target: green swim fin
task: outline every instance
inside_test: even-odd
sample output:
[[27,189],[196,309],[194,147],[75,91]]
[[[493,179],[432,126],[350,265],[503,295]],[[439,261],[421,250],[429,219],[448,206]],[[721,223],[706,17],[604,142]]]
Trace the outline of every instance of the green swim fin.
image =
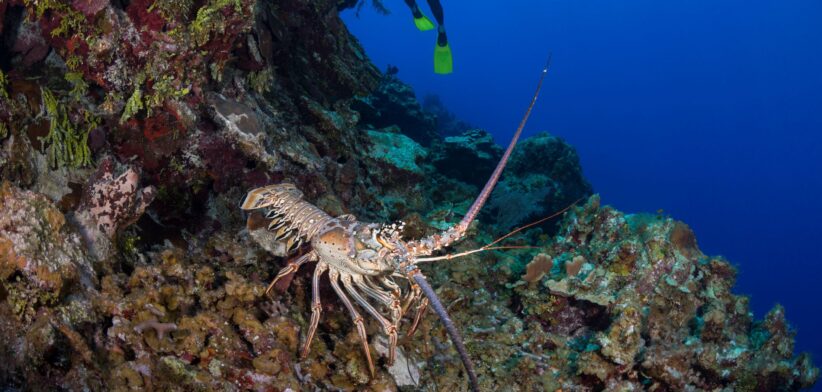
[[444,46],[437,45],[435,45],[434,58],[434,72],[438,74],[449,74],[453,72],[453,62],[451,49],[449,43]]
[[431,30],[435,28],[435,26],[431,20],[429,19],[424,15],[420,14],[420,17],[415,17],[414,20],[415,26],[421,31],[426,31]]

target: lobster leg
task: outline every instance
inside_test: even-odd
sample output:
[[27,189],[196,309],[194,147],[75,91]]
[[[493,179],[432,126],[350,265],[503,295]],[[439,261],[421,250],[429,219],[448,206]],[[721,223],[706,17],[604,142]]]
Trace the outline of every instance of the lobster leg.
[[413,323],[410,329],[408,330],[407,337],[413,336],[417,329],[421,320],[427,309],[429,302],[428,298],[421,298],[416,308],[416,312]]
[[380,282],[386,286],[392,293],[392,296],[397,298],[401,297],[401,289],[390,277],[388,278],[382,279]]
[[398,332],[400,322],[403,315],[402,298],[401,290],[399,286],[389,278],[382,279],[378,282],[373,281],[368,276],[365,279],[367,285],[375,289],[380,289],[379,283],[382,283],[388,290],[388,294],[390,295],[391,299],[390,303],[385,303],[391,312],[391,316],[392,322],[397,330]]
[[[384,332],[389,335],[390,340],[388,351],[388,364],[390,365],[394,363],[397,341],[396,335],[398,334],[401,315],[400,299],[397,292],[386,292],[375,283],[371,281],[366,277],[353,276],[355,285],[361,289],[365,294],[383,304],[390,312],[390,325],[384,325]],[[390,334],[393,330],[393,336]]]
[[422,296],[422,291],[417,284],[412,284],[411,291],[412,289],[412,298],[409,306],[414,303],[417,303],[416,310],[413,322],[406,335],[406,337],[411,337],[416,331],[418,327],[419,323],[427,308],[428,303],[428,299]]
[[348,310],[356,326],[368,364],[372,378],[376,376],[375,368],[370,354],[365,327],[363,319],[340,287],[338,282],[340,275],[338,271],[332,268],[329,272],[329,277],[332,287],[335,291]]
[[402,306],[402,315],[406,315],[410,308],[419,298],[422,294],[415,283],[411,282],[410,285],[410,290],[406,294],[403,299]]
[[268,296],[278,280],[290,274],[295,272],[299,269],[301,265],[308,261],[312,259],[313,254],[314,253],[310,252],[295,259],[290,260],[287,266],[281,269],[276,276],[269,285],[265,291],[265,294]]
[[320,299],[319,284],[321,276],[324,273],[328,270],[328,264],[321,262],[317,264],[317,265],[313,275],[312,284],[312,315],[310,325],[303,348],[301,355],[302,359],[307,358],[310,348],[311,343],[316,332],[322,311],[322,307]]
[[383,331],[388,337],[389,356],[388,361],[393,363],[394,350],[397,346],[397,329],[382,315],[364,298],[354,288],[354,286],[351,281],[351,275],[347,275],[343,274],[342,279],[343,285],[354,300],[376,319],[382,326]]
[[369,297],[386,306],[390,308],[392,304],[393,300],[390,294],[382,289],[378,287],[361,276],[356,276],[352,275],[351,277],[355,285],[365,293]]
[[381,325],[385,333],[389,339],[389,362],[393,363],[395,349],[397,344],[397,331],[393,324],[390,322],[381,314],[356,291],[352,283],[352,276],[343,273],[341,281],[352,298],[377,320]]

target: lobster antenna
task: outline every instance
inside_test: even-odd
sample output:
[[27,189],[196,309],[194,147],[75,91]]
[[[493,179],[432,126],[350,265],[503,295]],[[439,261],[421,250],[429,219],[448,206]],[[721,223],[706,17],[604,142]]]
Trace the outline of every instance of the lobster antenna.
[[491,176],[482,190],[480,194],[471,206],[466,214],[458,226],[463,231],[467,230],[472,221],[474,220],[490,195],[501,176],[503,170],[521,134],[539,95],[540,90],[551,63],[552,55],[550,53],[546,64],[542,71],[536,90],[522,119],[514,135],[507,148]]
[[550,54],[541,73],[538,84],[526,111],[510,142],[488,181],[461,221],[442,232],[417,241],[408,242],[410,253],[415,256],[427,256],[460,240],[464,237],[470,225],[474,221],[493,190],[499,179],[533,109],[550,66],[552,57]]
[[472,363],[469,357],[461,336],[435,292],[426,279],[423,274],[416,270],[416,273],[412,273],[412,277],[429,301],[429,303],[441,320],[463,363],[469,378],[470,385],[472,391],[476,392],[480,391],[476,374]]

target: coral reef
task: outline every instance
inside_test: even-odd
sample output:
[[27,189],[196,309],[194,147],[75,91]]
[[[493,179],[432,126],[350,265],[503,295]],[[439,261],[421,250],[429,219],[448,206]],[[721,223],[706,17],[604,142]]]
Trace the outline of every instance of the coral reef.
[[413,89],[399,79],[396,75],[386,74],[381,81],[377,89],[370,95],[357,100],[352,108],[360,113],[362,123],[375,128],[382,128],[393,125],[399,127],[402,132],[424,146],[430,146],[431,142],[439,136],[436,130],[435,117],[424,110],[417,100]]
[[[683,223],[653,215],[626,215],[608,207],[600,207],[598,197],[594,196],[584,205],[568,212],[557,236],[545,248],[547,254],[553,256],[552,267],[543,277],[515,287],[526,324],[544,332],[552,347],[547,366],[575,371],[553,374],[556,385],[566,388],[581,384],[596,389],[620,387],[678,390],[796,390],[811,386],[819,375],[807,354],[792,357],[792,333],[785,323],[783,310],[778,306],[762,321],[753,321],[746,298],[731,294],[735,271],[725,260],[705,256],[698,249],[692,232]],[[529,264],[540,263],[546,262],[538,257]]]
[[503,231],[561,210],[575,202],[591,195],[592,189],[583,175],[576,151],[561,139],[543,132],[522,141],[512,154],[510,162],[503,179],[493,193],[487,207],[487,213]]
[[[408,137],[398,132],[387,132],[372,130],[368,131],[369,138],[372,142],[372,146],[369,150],[368,156],[378,162],[378,166],[385,169],[382,175],[392,179],[392,181],[401,183],[409,181],[409,176],[416,177],[409,182],[417,182],[426,174],[419,164],[427,157],[427,151],[418,144]],[[405,172],[404,176],[401,172]]]
[[[430,103],[428,113],[394,71],[381,76],[338,17],[338,7],[356,7],[357,1],[152,0],[112,1],[0,1],[0,373],[0,385],[9,390],[465,390],[465,373],[441,325],[432,317],[423,317],[416,335],[401,341],[394,366],[385,366],[386,339],[373,319],[367,325],[378,373],[372,379],[349,316],[326,283],[321,286],[323,318],[308,358],[300,359],[297,352],[309,323],[311,266],[281,281],[268,298],[264,288],[288,260],[283,248],[265,228],[265,216],[244,216],[236,205],[249,188],[277,182],[293,182],[311,202],[333,215],[354,214],[365,221],[405,220],[405,237],[421,237],[459,221],[495,164],[501,150],[480,130],[444,138],[436,129],[462,127],[442,108]],[[575,151],[558,138],[543,134],[522,141],[479,223],[456,251],[478,248],[514,226],[583,201],[550,225],[519,233],[505,242],[539,249],[481,253],[423,268],[464,336],[484,390],[796,390],[812,386],[819,374],[807,354],[793,355],[793,334],[779,306],[761,320],[752,319],[746,298],[731,293],[735,271],[726,261],[703,255],[687,225],[657,216],[627,215],[601,205],[584,178]]]
[[436,129],[439,134],[444,137],[453,136],[457,136],[471,129],[476,129],[476,127],[466,122],[459,119],[455,114],[451,113],[441,100],[439,96],[435,95],[427,95],[423,97],[422,107],[425,111],[436,117]]
[[117,164],[111,156],[102,159],[97,170],[90,178],[84,189],[78,210],[74,213],[74,218],[78,221],[81,232],[92,254],[100,261],[109,258],[114,250],[114,243],[118,231],[137,221],[154,198],[155,190],[151,187],[139,188],[139,174],[133,168],[127,167],[120,169],[120,175],[115,172]]
[[503,151],[501,147],[494,142],[492,136],[484,130],[474,129],[465,132],[457,136],[449,136],[444,138],[443,143],[437,145],[432,160],[436,169],[444,175],[479,187],[483,186],[501,158]]
[[[69,227],[63,214],[48,201],[44,196],[17,188],[5,181],[0,186],[0,198],[4,210],[0,218],[0,246],[3,255],[0,273],[4,281],[13,284],[26,284],[31,288],[35,298],[47,298],[52,295],[55,300],[65,295],[67,288],[76,282],[88,287],[93,287],[94,274],[88,257],[79,238]],[[31,311],[35,308],[19,308],[18,311]]]
[[96,385],[100,390],[99,377],[92,362],[93,355],[88,347],[87,337],[77,333],[83,326],[99,322],[94,315],[92,298],[96,295],[98,282],[92,266],[92,258],[88,256],[80,238],[71,228],[63,214],[44,196],[18,188],[4,180],[0,186],[0,204],[3,210],[0,216],[0,312],[0,353],[3,359],[0,363],[0,386],[9,387],[24,385],[33,390],[48,390],[58,388],[79,389],[86,385]]

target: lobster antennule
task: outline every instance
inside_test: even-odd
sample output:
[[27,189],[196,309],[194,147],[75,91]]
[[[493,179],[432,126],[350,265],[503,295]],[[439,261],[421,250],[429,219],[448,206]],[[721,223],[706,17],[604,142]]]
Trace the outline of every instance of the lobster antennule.
[[524,249],[543,249],[536,246],[521,246],[513,245],[511,246],[487,246],[453,254],[446,254],[441,256],[417,258],[413,261],[417,264],[428,262],[444,260],[449,260],[482,252],[499,250]]
[[580,202],[584,198],[580,198],[562,209],[550,215],[516,228],[504,235],[499,237],[493,241],[479,248],[474,249],[454,254],[449,254],[433,257],[418,257],[414,259],[415,264],[434,261],[445,260],[450,260],[454,258],[462,257],[481,252],[493,250],[524,249],[538,249],[541,247],[527,246],[519,246],[515,245],[509,246],[495,245],[519,232],[547,221],[561,215]]
[[453,254],[449,254],[433,257],[418,257],[414,259],[415,264],[434,261],[445,260],[450,260],[454,258],[462,257],[481,252],[495,250],[524,249],[540,249],[540,247],[530,246],[519,246],[515,245],[507,246],[500,245],[495,247],[495,245],[519,232],[547,221],[561,215],[580,202],[584,198],[580,198],[562,209],[548,216],[522,226],[516,228],[504,235],[499,237],[493,241],[479,248]]
[[470,225],[477,216],[479,212],[489,197],[500,177],[529,117],[538,97],[545,77],[550,67],[552,55],[549,54],[546,64],[542,71],[536,90],[522,119],[502,157],[498,163],[494,171],[479,195],[475,200],[462,220],[457,224],[441,233],[410,244],[410,254],[417,256],[422,256],[429,255],[433,252],[448,246],[459,240],[464,236]]

